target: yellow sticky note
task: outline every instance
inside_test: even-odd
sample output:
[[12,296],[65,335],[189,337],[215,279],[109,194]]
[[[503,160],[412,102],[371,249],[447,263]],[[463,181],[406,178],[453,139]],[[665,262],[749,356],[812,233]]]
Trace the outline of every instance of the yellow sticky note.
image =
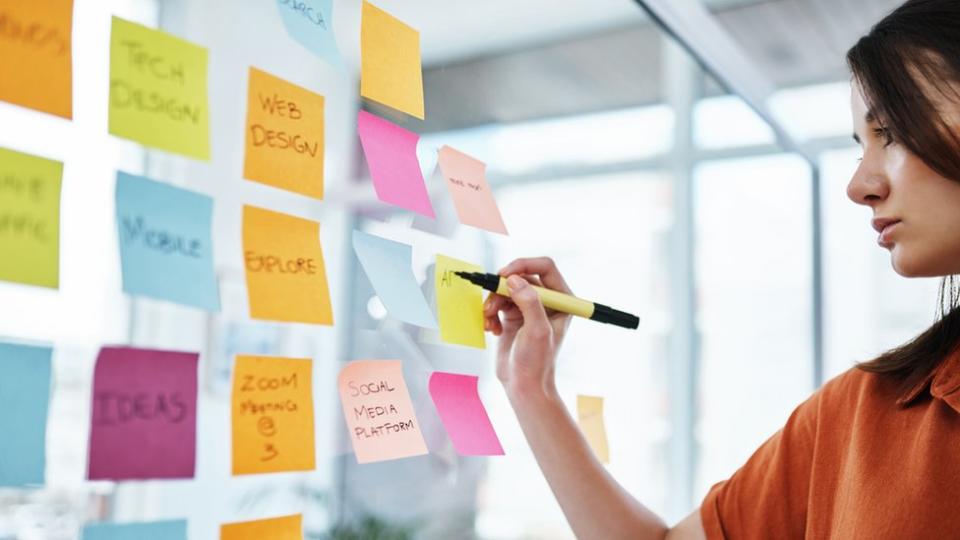
[[59,162],[0,148],[0,280],[58,289],[59,281],[60,196],[63,165]]
[[483,294],[481,288],[455,275],[456,271],[475,272],[483,272],[482,267],[438,254],[436,258],[435,275],[436,298],[441,336],[443,342],[481,348],[485,348],[485,341],[483,321]]
[[312,360],[257,356],[237,356],[233,376],[232,407],[232,447],[233,451],[232,470],[234,475],[290,471],[315,470],[313,399],[312,401]]
[[72,118],[72,24],[73,0],[26,1],[22,0],[0,0],[0,100],[67,118]]
[[357,461],[361,464],[421,455],[428,453],[403,374],[401,362],[397,360],[359,360],[348,363],[341,371],[338,377],[338,387],[346,424]]
[[234,523],[221,525],[220,540],[303,540],[302,525],[302,515],[294,515],[260,520]]
[[603,397],[577,395],[578,423],[582,432],[598,458],[603,463],[609,463],[609,451],[607,437],[603,417]]
[[250,314],[253,319],[333,325],[333,317],[319,234],[320,223],[251,206],[243,206],[243,245]]
[[254,68],[250,68],[249,75],[244,178],[259,182],[319,199],[323,198],[324,136],[324,97],[320,95]]
[[361,35],[361,96],[393,108],[423,120],[425,117],[419,32],[391,15],[364,0],[362,8]]
[[208,49],[162,32],[113,16],[111,36],[109,116],[109,132],[145,145],[203,160],[209,159],[209,114],[207,88]]

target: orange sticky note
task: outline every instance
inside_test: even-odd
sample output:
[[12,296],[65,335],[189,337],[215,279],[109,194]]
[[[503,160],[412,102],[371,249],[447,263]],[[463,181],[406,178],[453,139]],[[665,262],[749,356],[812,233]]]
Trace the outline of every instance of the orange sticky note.
[[243,209],[243,245],[250,314],[253,319],[333,325],[333,318],[319,234],[320,223],[251,206],[245,205]]
[[341,371],[338,378],[339,392],[349,434],[357,459],[360,464],[426,454],[428,451],[403,376],[401,362],[397,360],[362,360],[349,363]]
[[240,522],[221,525],[220,540],[303,540],[302,525],[302,514],[252,521]]
[[232,470],[234,475],[290,471],[315,470],[313,399],[312,401],[312,360],[257,356],[237,356],[233,376],[232,407],[232,445],[233,453]]
[[0,0],[0,100],[67,118],[72,118],[72,26],[73,0],[46,0],[42,1]]
[[324,97],[320,95],[252,67],[249,71],[248,100],[244,178],[319,199],[323,198],[324,136]]
[[362,7],[361,36],[361,96],[411,115],[421,120],[425,119],[419,32],[391,15],[364,0]]
[[439,151],[438,163],[454,203],[460,221],[467,225],[506,235],[508,234],[492,192],[485,176],[486,164],[448,146],[443,146]]

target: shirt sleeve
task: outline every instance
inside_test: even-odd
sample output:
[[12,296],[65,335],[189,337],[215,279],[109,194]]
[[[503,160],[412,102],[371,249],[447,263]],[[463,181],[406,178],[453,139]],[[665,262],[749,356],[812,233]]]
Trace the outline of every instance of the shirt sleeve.
[[779,538],[804,538],[813,454],[822,389],[795,408],[784,426],[760,446],[740,469],[728,479],[712,486],[701,504],[700,515],[708,540],[728,540]]

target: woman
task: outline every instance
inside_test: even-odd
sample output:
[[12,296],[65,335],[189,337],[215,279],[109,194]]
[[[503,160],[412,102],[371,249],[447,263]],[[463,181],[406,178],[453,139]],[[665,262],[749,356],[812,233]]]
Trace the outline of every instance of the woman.
[[672,528],[624,491],[598,462],[558,397],[554,382],[555,358],[569,323],[569,316],[545,311],[527,281],[571,292],[550,259],[520,259],[500,270],[508,279],[513,300],[493,295],[485,302],[486,328],[499,337],[497,374],[504,386],[530,446],[575,534],[582,539],[701,538],[818,538],[921,539],[960,538],[960,349],[960,301],[951,276],[960,273],[960,3],[956,0],[910,0],[884,19],[849,51],[847,59],[853,75],[851,100],[856,139],[864,154],[846,192],[854,202],[871,208],[880,246],[890,251],[893,269],[904,277],[944,276],[940,320],[913,341],[850,370],[827,383],[794,411],[783,428],[766,441],[732,477],[713,486],[698,509]]

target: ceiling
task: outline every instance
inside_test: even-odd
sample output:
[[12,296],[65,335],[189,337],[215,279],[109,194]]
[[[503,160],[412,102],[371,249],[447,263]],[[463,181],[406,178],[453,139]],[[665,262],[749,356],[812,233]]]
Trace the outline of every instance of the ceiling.
[[[417,131],[433,132],[493,123],[508,123],[631,107],[662,101],[661,52],[664,34],[649,22],[635,0],[377,0],[377,4],[421,31],[427,120]],[[847,77],[843,57],[847,48],[885,13],[902,0],[704,0],[722,27],[726,29],[754,63],[777,88],[840,80]],[[719,91],[708,84],[705,93]]]

